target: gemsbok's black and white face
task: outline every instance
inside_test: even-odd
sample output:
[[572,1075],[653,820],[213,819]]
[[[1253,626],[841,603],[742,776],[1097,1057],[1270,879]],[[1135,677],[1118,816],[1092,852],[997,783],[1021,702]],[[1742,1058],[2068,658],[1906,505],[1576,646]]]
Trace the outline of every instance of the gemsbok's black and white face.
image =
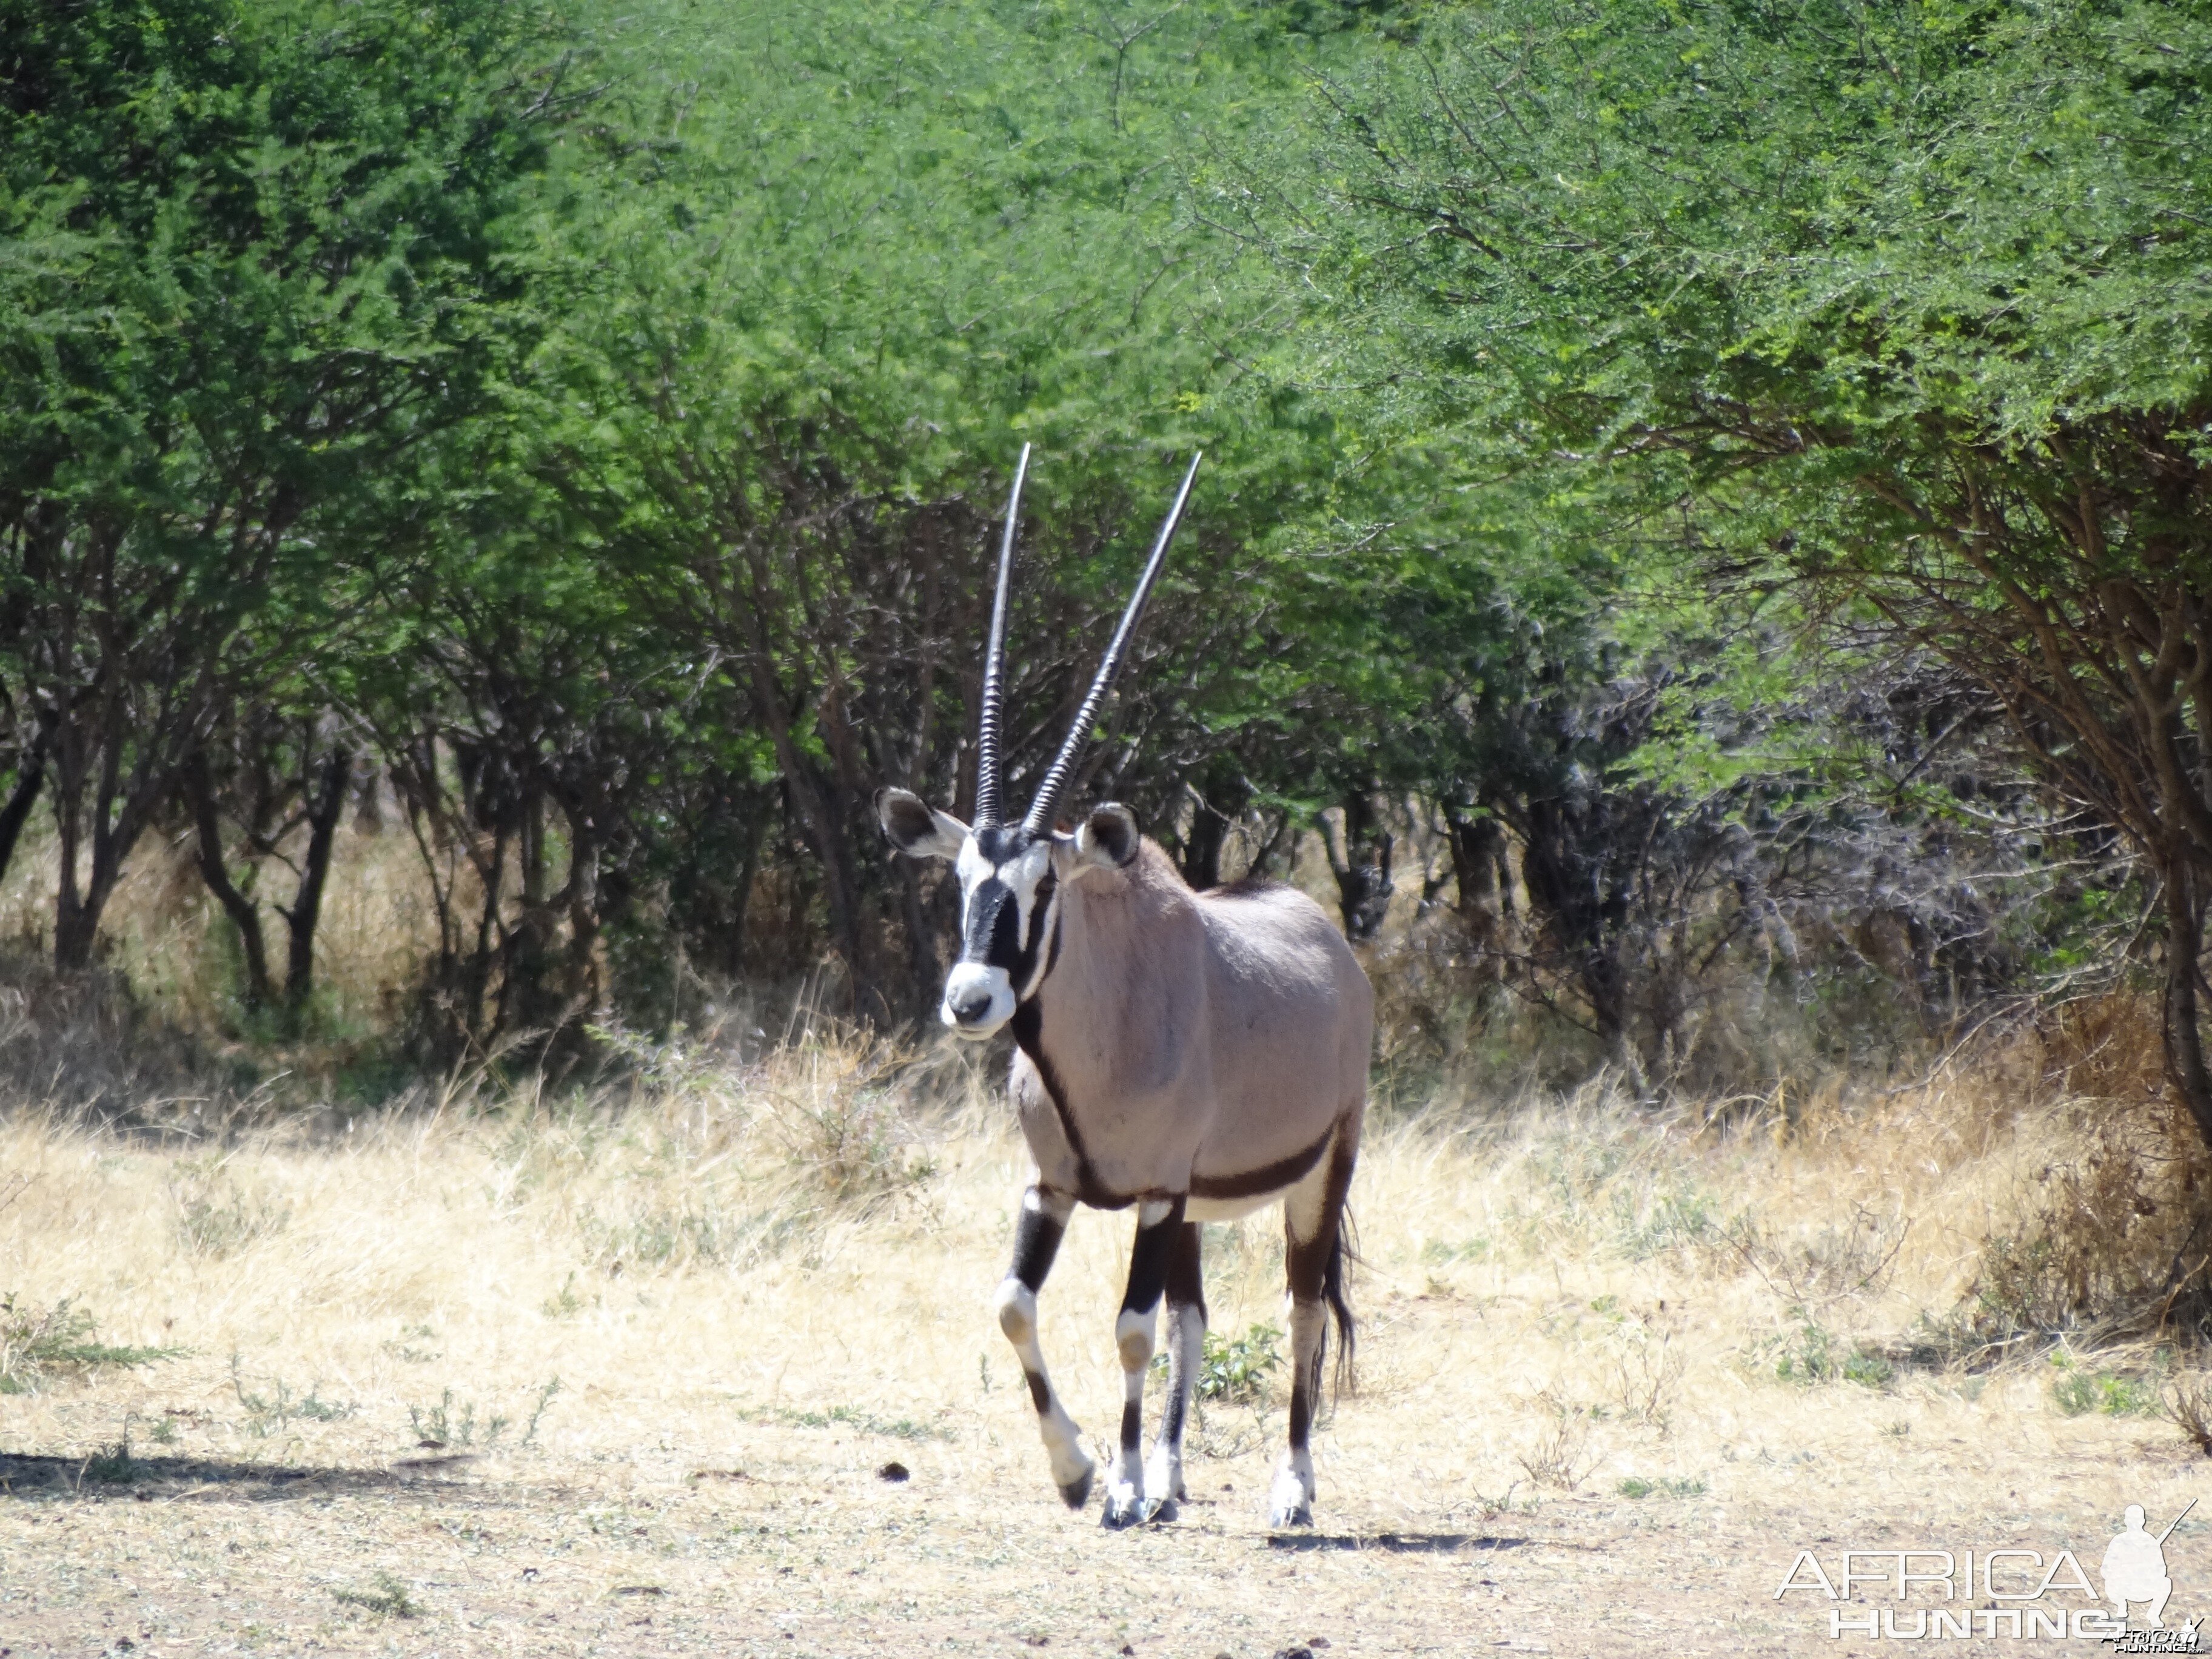
[[1136,855],[1139,836],[1133,815],[1116,804],[1100,805],[1072,835],[1021,825],[967,825],[902,789],[886,789],[878,801],[878,814],[890,842],[905,854],[951,860],[961,888],[961,951],[947,976],[939,1018],[957,1036],[979,1041],[993,1036],[1036,991],[1054,965],[1060,885],[1097,867],[1124,866]]

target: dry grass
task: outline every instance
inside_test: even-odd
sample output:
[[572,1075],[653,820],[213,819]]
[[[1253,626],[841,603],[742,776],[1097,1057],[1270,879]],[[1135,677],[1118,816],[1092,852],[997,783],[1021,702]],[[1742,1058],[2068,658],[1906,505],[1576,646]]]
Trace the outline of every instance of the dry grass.
[[[20,1653],[126,1635],[150,1652],[776,1653],[1053,1650],[1264,1656],[1319,1635],[1359,1654],[1529,1645],[1556,1651],[1796,1652],[1814,1644],[1814,1609],[1771,1599],[1796,1549],[1815,1540],[2100,1549],[2124,1503],[2174,1511],[2204,1466],[2157,1395],[2203,1416],[2203,1382],[2151,1310],[2114,1322],[2101,1303],[2062,1349],[1991,1325],[1987,1290],[2009,1240],[2057,1239],[2046,1258],[2097,1257],[2101,1297],[2154,1289],[2187,1169],[2160,1162],[2158,1109],[2033,1102],[2004,1054],[1870,1103],[1778,1101],[1728,1128],[1640,1115],[1593,1091],[1506,1112],[1417,1115],[1373,1133],[1355,1192],[1364,1257],[1360,1390],[1339,1402],[1321,1440],[1320,1547],[1270,1547],[1261,1508],[1281,1426],[1281,1368],[1245,1364],[1201,1413],[1182,1519],[1134,1538],[1107,1535],[1054,1500],[1018,1371],[988,1315],[1025,1165],[1000,1107],[951,1060],[822,1035],[741,1066],[706,1047],[634,1048],[638,1079],[621,1097],[485,1103],[461,1091],[331,1133],[283,1124],[163,1143],[27,1109],[0,1128],[0,1282],[23,1331],[65,1304],[77,1360],[30,1367],[0,1410],[0,1630]],[[1128,1218],[1084,1214],[1046,1293],[1047,1350],[1078,1419],[1103,1436],[1119,1393],[1111,1336]],[[1280,1250],[1272,1218],[1208,1231],[1212,1328],[1255,1356],[1279,1316]],[[2212,1603],[2212,1539],[2193,1517],[2167,1546],[2181,1613]],[[2122,1197],[2107,1150],[2117,1135],[2151,1216],[2081,1218],[2081,1194]],[[191,1351],[152,1364],[100,1359],[96,1347]]]

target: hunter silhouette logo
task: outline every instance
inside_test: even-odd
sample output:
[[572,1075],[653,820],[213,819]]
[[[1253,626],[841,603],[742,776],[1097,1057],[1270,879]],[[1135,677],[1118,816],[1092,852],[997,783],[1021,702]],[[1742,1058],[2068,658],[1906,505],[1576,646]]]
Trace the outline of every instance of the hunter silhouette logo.
[[[2151,1533],[2143,1505],[2128,1504],[2100,1561],[2101,1593],[2071,1549],[1996,1548],[1845,1550],[1825,1564],[1813,1550],[1801,1550],[1773,1596],[1779,1601],[1796,1591],[1826,1598],[1827,1635],[1908,1641],[1993,1638],[2101,1639],[2124,1653],[2200,1653],[2199,1617],[2169,1630],[2161,1623],[2174,1589],[2165,1556],[2166,1542],[2197,1504],[2193,1498],[2160,1531]],[[2130,1608],[2142,1622],[2130,1629]]]
[[2154,1539],[2145,1528],[2145,1511],[2141,1505],[2129,1504],[2124,1514],[2124,1530],[2108,1545],[2100,1570],[2106,1598],[2112,1605],[2116,1615],[2124,1626],[2130,1602],[2148,1603],[2145,1617],[2149,1628],[2161,1628],[2160,1617],[2172,1592],[2172,1581],[2166,1571],[2163,1553],[2164,1542],[2195,1504],[2194,1498]]

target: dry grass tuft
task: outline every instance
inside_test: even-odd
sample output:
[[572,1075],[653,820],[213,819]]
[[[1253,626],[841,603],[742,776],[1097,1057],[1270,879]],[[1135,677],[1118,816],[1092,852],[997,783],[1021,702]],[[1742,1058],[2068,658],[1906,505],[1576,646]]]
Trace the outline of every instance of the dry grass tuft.
[[1589,1407],[1568,1401],[1553,1389],[1546,1389],[1525,1403],[1540,1424],[1528,1444],[1516,1454],[1516,1462],[1528,1478],[1538,1486],[1570,1493],[1581,1486],[1601,1459],[1591,1448],[1593,1415]]
[[2046,1074],[2064,1093],[2084,1099],[2130,1103],[2154,1102],[2165,1093],[2159,1005],[2153,997],[2136,992],[2114,991],[2060,1003],[2039,1012],[2036,1023]]
[[2012,1224],[1992,1231],[1969,1291],[1968,1326],[1985,1341],[1998,1345],[2058,1332],[2079,1333],[2091,1346],[2179,1330],[2196,1335],[2212,1320],[2212,1169],[2191,1121],[2164,1101],[2069,1103],[2047,1129],[2054,1144],[2032,1175],[2033,1190]]
[[2212,1383],[2203,1378],[2173,1380],[2162,1392],[2161,1401],[2164,1410],[2191,1443],[2207,1456],[2212,1458]]

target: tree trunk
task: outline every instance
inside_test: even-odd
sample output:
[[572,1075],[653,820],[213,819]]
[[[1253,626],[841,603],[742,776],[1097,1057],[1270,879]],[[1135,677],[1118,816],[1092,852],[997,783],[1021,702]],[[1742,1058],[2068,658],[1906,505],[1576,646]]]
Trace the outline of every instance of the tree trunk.
[[46,775],[43,743],[26,752],[18,768],[15,785],[4,805],[0,807],[0,877],[4,877],[20,839],[21,834],[38,797]]
[[313,991],[313,944],[332,855],[336,831],[352,774],[352,755],[342,746],[334,748],[325,761],[321,792],[309,799],[307,816],[310,834],[300,882],[292,907],[285,912],[289,933],[285,988],[287,1006],[295,1017],[304,1009]]
[[[143,817],[128,799],[112,823],[108,817],[119,786],[118,764],[112,744],[103,744],[101,776],[87,814],[85,771],[81,750],[65,741],[54,781],[52,799],[61,843],[61,872],[56,902],[55,964],[58,973],[76,975],[93,966],[100,920],[120,878],[123,862],[135,842]],[[79,865],[89,816],[89,866],[80,881]]]
[[1184,878],[1194,889],[1205,890],[1221,883],[1221,859],[1229,834],[1249,799],[1249,789],[1235,756],[1218,756],[1190,790],[1193,805],[1190,828],[1183,846],[1182,863]]
[[1457,895],[1456,908],[1469,941],[1481,958],[1485,977],[1494,976],[1496,959],[1502,945],[1503,919],[1498,872],[1504,852],[1503,828],[1493,816],[1463,818],[1452,812],[1446,818]]
[[570,935],[568,945],[567,995],[569,1000],[565,1019],[597,1012],[602,994],[597,947],[603,921],[600,896],[599,850],[594,826],[580,813],[570,813],[571,864],[567,889]]
[[2206,1145],[2212,1146],[2212,1070],[2208,1070],[2198,1018],[2197,988],[2200,975],[2203,914],[2196,873],[2185,856],[2170,862],[2166,881],[2167,935],[2162,1037],[2166,1073],[2191,1113]]
[[194,818],[196,863],[206,887],[217,899],[238,933],[245,967],[244,999],[248,1010],[260,1010],[270,1000],[264,936],[258,904],[238,889],[229,877],[224,855],[220,823],[204,760],[197,757],[185,773],[185,792]]
[[1358,942],[1372,939],[1383,920],[1394,887],[1391,866],[1395,842],[1389,834],[1378,832],[1371,802],[1364,794],[1347,794],[1343,804],[1345,826],[1342,848],[1339,849],[1325,817],[1322,822],[1322,838],[1339,890],[1340,918],[1347,938]]

